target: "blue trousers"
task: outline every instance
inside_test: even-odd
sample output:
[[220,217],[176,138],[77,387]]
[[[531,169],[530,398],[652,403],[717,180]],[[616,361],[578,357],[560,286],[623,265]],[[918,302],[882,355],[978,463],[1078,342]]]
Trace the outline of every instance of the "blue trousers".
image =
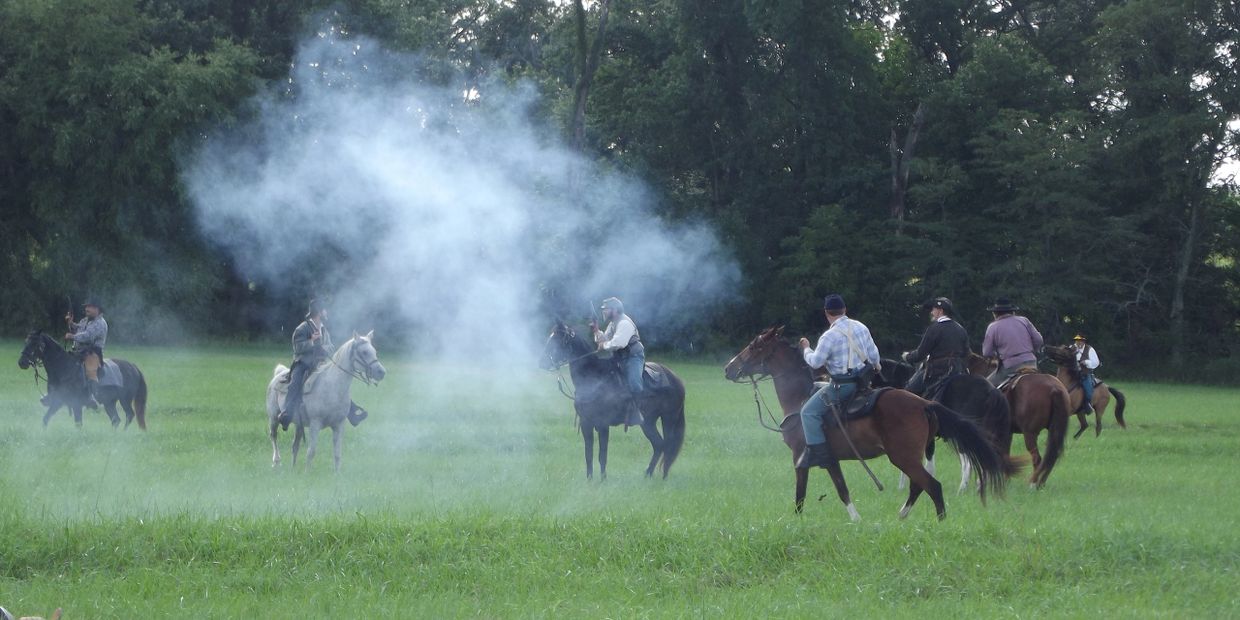
[[643,390],[643,376],[645,361],[644,348],[640,342],[636,342],[628,347],[628,353],[619,359],[620,368],[626,384],[631,394],[635,397],[639,396]]
[[1094,392],[1094,387],[1095,380],[1092,372],[1083,372],[1081,376],[1081,385],[1084,395],[1085,400],[1084,402],[1092,404],[1092,400]]
[[822,428],[824,419],[828,414],[828,408],[831,403],[838,403],[850,397],[857,389],[857,384],[850,382],[837,384],[833,380],[809,398],[803,406],[801,412],[803,432],[808,445],[822,444],[826,442],[826,438]]
[[291,412],[296,416],[297,409],[301,404],[303,397],[304,386],[306,379],[310,372],[310,368],[306,363],[299,362],[294,364],[291,370],[291,374],[288,391],[285,403],[285,411]]

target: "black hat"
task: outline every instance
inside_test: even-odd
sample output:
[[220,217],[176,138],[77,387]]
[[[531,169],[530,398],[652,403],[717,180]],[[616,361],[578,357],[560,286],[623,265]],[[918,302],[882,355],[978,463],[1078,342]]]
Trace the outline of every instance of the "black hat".
[[824,302],[824,310],[844,310],[846,306],[845,302],[841,295],[837,294],[830,294],[825,297]]
[[922,303],[922,310],[929,310],[933,308],[941,308],[946,314],[950,316],[954,315],[954,309],[951,300],[945,297],[937,297]]
[[89,297],[84,304],[84,306],[93,306],[97,308],[100,312],[104,311],[100,301],[97,297]]
[[326,304],[326,300],[314,299],[310,300],[306,317],[309,318],[325,309]]
[[1020,309],[1011,303],[1010,299],[1003,297],[996,298],[993,306],[987,308],[987,311],[999,313],[1010,313]]

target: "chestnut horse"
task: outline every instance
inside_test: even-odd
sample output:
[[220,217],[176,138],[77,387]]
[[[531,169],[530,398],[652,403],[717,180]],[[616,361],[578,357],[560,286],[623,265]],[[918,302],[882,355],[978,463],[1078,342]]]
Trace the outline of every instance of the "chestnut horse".
[[[1067,427],[1070,414],[1068,393],[1063,383],[1051,375],[1037,372],[1029,372],[1016,375],[1008,381],[1003,391],[1009,403],[1014,432],[1023,434],[1026,448],[1032,460],[1033,471],[1029,483],[1036,488],[1043,487],[1051,471],[1063,453]],[[971,374],[983,377],[989,376],[997,366],[997,360],[972,353],[969,360],[969,370]],[[1038,439],[1044,428],[1048,433],[1046,453],[1045,458],[1039,452]]]
[[[1007,478],[1018,470],[1018,464],[998,453],[983,432],[973,423],[940,404],[927,401],[907,391],[893,389],[880,396],[872,412],[864,418],[845,421],[844,426],[862,460],[884,455],[911,480],[909,495],[899,514],[904,519],[923,490],[930,495],[940,520],[946,516],[941,484],[922,466],[922,457],[937,435],[949,441],[959,453],[972,461],[980,477],[979,491],[983,503],[988,489],[1002,496]],[[783,326],[765,329],[725,366],[725,378],[735,382],[747,379],[755,383],[760,376],[771,376],[785,417],[779,426],[784,442],[791,449],[794,465],[806,448],[800,413],[801,406],[815,391],[811,370],[798,350],[782,336]],[[826,422],[825,428],[832,453],[839,459],[856,460],[857,456],[834,422]],[[838,462],[827,468],[839,496],[854,521],[859,520]],[[809,470],[796,468],[795,510],[801,513],[806,495]]]
[[[1080,423],[1079,429],[1074,435],[1075,440],[1088,429],[1087,414],[1080,411],[1084,397],[1076,356],[1071,347],[1061,347],[1050,345],[1043,347],[1047,357],[1057,364],[1058,368],[1056,376],[1067,388],[1070,396],[1070,411],[1075,412]],[[1127,401],[1121,392],[1100,381],[1095,387],[1091,404],[1095,414],[1095,436],[1100,436],[1102,419],[1110,402],[1111,395],[1115,395],[1116,403],[1115,417],[1120,427],[1126,429],[1126,424],[1123,415]]]

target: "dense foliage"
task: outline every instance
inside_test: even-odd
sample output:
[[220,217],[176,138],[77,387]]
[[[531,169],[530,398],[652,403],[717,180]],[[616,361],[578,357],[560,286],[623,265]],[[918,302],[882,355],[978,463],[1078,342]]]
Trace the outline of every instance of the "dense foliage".
[[242,282],[224,254],[199,236],[178,175],[178,161],[211,129],[249,117],[251,96],[286,78],[296,42],[330,10],[335,23],[378,38],[393,49],[419,51],[420,72],[439,81],[526,80],[542,91],[541,121],[601,164],[630,171],[652,185],[667,218],[700,218],[717,225],[740,260],[745,280],[734,305],[692,336],[698,342],[741,339],[765,324],[781,320],[804,332],[820,329],[819,299],[828,289],[842,292],[888,352],[914,345],[924,319],[916,305],[931,295],[951,296],[973,334],[981,336],[989,301],[1000,295],[1014,298],[1054,342],[1084,330],[1118,363],[1183,365],[1208,359],[1218,377],[1240,370],[1240,200],[1220,168],[1236,156],[1240,95],[1240,8],[1221,0],[959,0],[943,1],[577,0],[355,0],[339,4],[277,0],[0,0],[0,322],[10,334],[48,322],[87,293],[107,290],[116,320],[131,340],[168,338],[174,331],[206,336],[257,337],[303,301]]

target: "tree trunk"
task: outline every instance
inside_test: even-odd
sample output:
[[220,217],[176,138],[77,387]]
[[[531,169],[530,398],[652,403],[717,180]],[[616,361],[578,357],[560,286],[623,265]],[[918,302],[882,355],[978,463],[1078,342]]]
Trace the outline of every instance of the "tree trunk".
[[573,149],[581,154],[585,147],[585,124],[587,100],[592,81],[598,67],[603,49],[609,13],[610,0],[599,0],[599,21],[593,44],[587,47],[585,11],[582,0],[575,0],[576,14],[577,48],[579,74],[574,90],[575,96],[571,130]]
[[1182,367],[1185,355],[1185,332],[1184,301],[1191,267],[1198,241],[1201,235],[1201,222],[1204,200],[1194,200],[1189,210],[1189,219],[1176,270],[1170,314],[1172,342],[1171,361],[1176,368]]
[[889,149],[891,160],[891,196],[889,204],[889,210],[891,217],[897,220],[898,226],[902,229],[905,213],[905,199],[910,171],[910,163],[914,155],[915,148],[924,119],[924,103],[919,103],[915,111],[905,138],[903,148],[899,148],[896,130],[892,128],[889,144]]

